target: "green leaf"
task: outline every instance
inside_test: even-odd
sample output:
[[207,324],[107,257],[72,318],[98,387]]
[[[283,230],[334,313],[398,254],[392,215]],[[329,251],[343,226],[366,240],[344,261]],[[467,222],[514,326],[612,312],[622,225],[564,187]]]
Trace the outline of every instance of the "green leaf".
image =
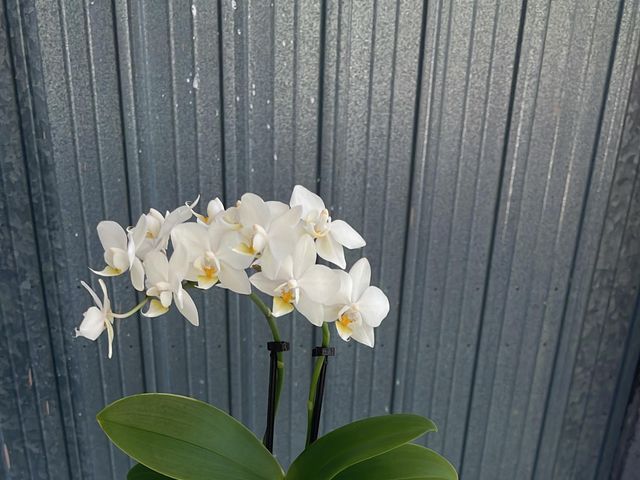
[[320,438],[306,449],[293,463],[287,475],[287,480],[330,480],[337,474],[350,466],[386,452],[406,443],[430,431],[437,431],[435,424],[430,420],[420,416],[408,414],[394,414],[360,420],[335,430]]
[[155,471],[178,480],[240,480],[282,480],[284,475],[281,468],[275,459],[246,427],[224,412],[208,404],[188,397],[166,394],[142,394],[123,398],[106,407],[97,416],[98,422],[113,443],[134,459]]
[[156,472],[141,464],[138,464],[129,471],[127,476],[127,480],[173,480],[171,478]]
[[339,473],[333,480],[359,480],[364,479],[373,480],[458,480],[458,476],[454,467],[443,457],[434,451],[418,445],[407,444],[380,455],[356,464]]

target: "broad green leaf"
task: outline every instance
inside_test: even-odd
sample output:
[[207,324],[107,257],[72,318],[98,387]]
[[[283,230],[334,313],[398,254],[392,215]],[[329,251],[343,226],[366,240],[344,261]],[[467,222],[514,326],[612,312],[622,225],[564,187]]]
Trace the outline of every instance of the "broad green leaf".
[[127,476],[127,480],[173,480],[171,478],[156,472],[141,464],[138,464],[131,469],[130,469]]
[[282,480],[283,472],[276,460],[247,428],[224,412],[208,404],[188,397],[166,394],[142,394],[123,398],[106,407],[97,416],[99,424],[114,444],[140,463],[155,471],[178,480]]
[[340,472],[333,480],[359,480],[364,479],[373,480],[458,480],[458,476],[454,467],[443,457],[434,451],[418,445],[406,444],[380,455],[356,464]]
[[408,414],[394,414],[360,420],[335,430],[320,438],[306,449],[293,463],[287,475],[287,480],[330,480],[337,474],[350,466],[386,452],[406,443],[418,437],[427,432],[437,430],[435,424],[430,420],[420,416]]

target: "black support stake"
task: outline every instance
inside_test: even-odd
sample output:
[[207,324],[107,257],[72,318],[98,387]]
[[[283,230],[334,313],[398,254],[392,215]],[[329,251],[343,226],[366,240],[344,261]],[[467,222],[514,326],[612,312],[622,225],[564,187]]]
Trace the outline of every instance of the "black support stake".
[[289,343],[281,341],[267,342],[267,347],[270,352],[270,363],[269,382],[268,399],[267,420],[267,424],[264,436],[263,443],[269,452],[273,453],[274,426],[275,422],[275,414],[276,388],[278,372],[277,367],[277,353],[287,351],[289,350]]
[[309,438],[311,443],[315,442],[318,437],[322,405],[324,393],[326,373],[328,357],[335,355],[335,347],[315,347],[312,352],[313,357],[325,357],[321,368],[317,386],[312,417],[312,424]]

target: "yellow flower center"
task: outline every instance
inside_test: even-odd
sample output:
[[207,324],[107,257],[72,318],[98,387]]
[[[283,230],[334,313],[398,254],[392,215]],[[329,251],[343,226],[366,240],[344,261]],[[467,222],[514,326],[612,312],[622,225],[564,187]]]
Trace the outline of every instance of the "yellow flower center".
[[339,320],[340,323],[343,327],[348,328],[350,323],[354,322],[353,321],[346,313],[342,315],[341,316]]
[[281,296],[282,301],[289,304],[292,303],[294,296],[292,291],[290,290],[286,291],[284,291]]
[[215,266],[204,266],[202,269],[205,277],[210,279],[215,277],[214,276],[217,274],[217,270]]
[[211,220],[211,219],[209,216],[200,214],[194,212],[194,215],[205,224],[209,224]]

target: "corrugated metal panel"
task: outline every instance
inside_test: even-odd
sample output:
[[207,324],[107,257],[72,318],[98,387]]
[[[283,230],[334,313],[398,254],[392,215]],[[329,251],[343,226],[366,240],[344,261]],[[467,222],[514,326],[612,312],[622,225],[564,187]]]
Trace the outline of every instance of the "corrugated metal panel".
[[[285,201],[297,182],[319,191],[335,213],[364,232],[375,278],[388,293],[393,310],[379,330],[376,350],[335,341],[339,355],[332,363],[323,423],[325,431],[359,417],[393,411],[413,411],[431,416],[442,428],[428,443],[452,459],[465,478],[608,478],[640,349],[637,305],[640,264],[639,141],[640,68],[637,61],[640,27],[638,0],[362,2],[350,1],[91,1],[5,0],[0,3],[0,171],[2,180],[0,286],[3,337],[0,358],[0,444],[5,478],[124,478],[131,462],[107,442],[93,418],[101,407],[120,396],[143,391],[168,391],[196,396],[226,409],[259,433],[264,429],[268,329],[247,300],[219,290],[197,298],[204,325],[195,330],[177,316],[126,321],[119,326],[114,360],[106,360],[105,344],[73,340],[71,334],[89,300],[78,284],[102,258],[94,227],[104,217],[127,224],[148,208],[170,209],[200,193],[233,202],[245,190]],[[283,336],[292,340],[285,393],[277,428],[276,453],[286,465],[303,446],[313,330],[302,318],[282,320]],[[134,303],[134,291],[117,281],[111,283],[117,309]]]

